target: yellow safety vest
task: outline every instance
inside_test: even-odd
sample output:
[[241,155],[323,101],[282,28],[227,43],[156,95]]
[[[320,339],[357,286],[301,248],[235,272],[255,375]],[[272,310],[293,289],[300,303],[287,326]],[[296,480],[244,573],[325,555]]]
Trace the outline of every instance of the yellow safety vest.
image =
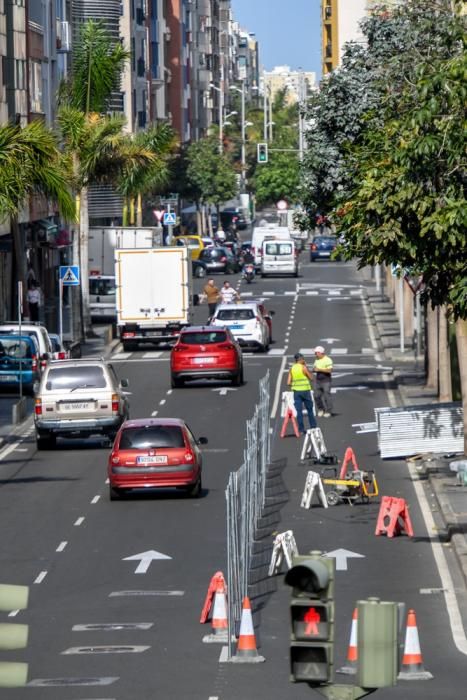
[[304,374],[303,365],[299,363],[297,363],[292,366],[290,371],[291,373],[292,381],[291,385],[292,391],[307,391],[311,390],[311,385],[310,381],[306,375]]

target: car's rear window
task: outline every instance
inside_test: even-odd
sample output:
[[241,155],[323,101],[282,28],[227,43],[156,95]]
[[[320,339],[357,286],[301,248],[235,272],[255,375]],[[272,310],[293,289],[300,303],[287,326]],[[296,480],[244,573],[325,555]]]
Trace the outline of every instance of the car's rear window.
[[280,256],[283,255],[291,255],[293,251],[292,244],[288,243],[266,243],[265,246],[265,254],[268,255]]
[[0,358],[7,356],[17,359],[24,359],[31,358],[31,346],[29,342],[16,338],[0,337]]
[[313,241],[315,244],[334,245],[337,243],[336,238],[332,237],[328,237],[321,236],[313,238]]
[[116,294],[116,284],[114,279],[96,279],[91,277],[89,280],[89,292],[91,295],[102,296],[110,296]]
[[102,367],[93,365],[83,365],[85,366],[63,367],[50,368],[45,387],[47,391],[68,390],[95,388],[106,388],[107,384],[106,377]]
[[120,449],[138,449],[161,448],[183,448],[185,444],[182,429],[178,426],[144,426],[142,427],[132,427],[123,429],[120,440]]
[[192,345],[205,344],[213,344],[225,342],[227,339],[225,331],[219,331],[207,332],[201,331],[197,332],[184,333],[181,335],[180,342],[184,344]]
[[234,308],[230,309],[219,310],[218,314],[216,315],[216,319],[221,320],[227,321],[232,320],[249,320],[255,318],[255,315],[252,309],[238,309]]

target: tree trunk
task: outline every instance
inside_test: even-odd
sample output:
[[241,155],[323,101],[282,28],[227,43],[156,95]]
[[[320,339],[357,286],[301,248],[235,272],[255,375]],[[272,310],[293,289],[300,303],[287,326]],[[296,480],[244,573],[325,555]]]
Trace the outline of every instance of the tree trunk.
[[456,332],[457,350],[461,385],[463,412],[464,449],[464,454],[467,455],[467,320],[463,319],[458,319],[456,322]]
[[84,337],[88,337],[92,336],[92,326],[90,314],[89,299],[89,264],[88,255],[89,233],[88,196],[88,188],[82,188],[80,195],[80,274],[81,296],[82,301],[83,333]]
[[[25,244],[24,237],[21,231],[17,217],[12,217],[10,223],[14,245],[16,264],[16,269],[15,290],[17,293],[17,282],[22,282],[22,287],[23,295],[22,301],[23,317],[27,317],[29,320],[29,309],[27,303],[27,271],[25,251]],[[16,308],[10,308],[13,313],[13,318],[16,318],[17,312],[16,313],[17,305]]]
[[441,306],[439,309],[439,393],[439,402],[448,402],[452,401],[452,393],[451,370],[447,317],[446,312],[446,306]]
[[136,226],[141,228],[142,226],[143,217],[142,202],[142,195],[138,193],[137,198],[136,219]]
[[212,219],[211,214],[211,210],[210,205],[208,209],[207,209],[208,229],[208,234],[211,239],[213,236]]
[[433,308],[429,302],[427,310],[427,351],[427,372],[426,387],[434,390],[438,392],[438,335],[438,310]]
[[122,214],[122,223],[123,227],[129,226],[128,225],[128,198],[125,197],[124,200]]

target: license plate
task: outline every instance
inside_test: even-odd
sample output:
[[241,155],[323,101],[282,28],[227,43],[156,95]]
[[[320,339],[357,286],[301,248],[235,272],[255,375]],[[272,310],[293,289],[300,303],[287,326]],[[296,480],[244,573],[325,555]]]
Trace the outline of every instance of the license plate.
[[228,326],[230,327],[228,328],[236,330],[242,329],[244,328],[244,324],[232,324]]
[[194,365],[195,364],[207,364],[216,362],[214,357],[195,357],[197,358],[193,358]]
[[89,402],[74,402],[72,403],[65,403],[61,404],[61,409],[65,411],[84,411],[89,409],[91,405]]
[[164,455],[158,456],[138,456],[136,459],[136,463],[139,465],[145,465],[168,464],[168,457]]
[[0,381],[6,382],[10,382],[17,381],[17,379],[16,375],[0,375]]

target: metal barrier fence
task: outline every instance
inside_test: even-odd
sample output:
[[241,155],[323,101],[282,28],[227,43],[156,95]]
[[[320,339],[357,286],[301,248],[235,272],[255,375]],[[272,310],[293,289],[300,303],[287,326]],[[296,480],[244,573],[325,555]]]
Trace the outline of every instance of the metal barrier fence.
[[259,382],[259,399],[252,418],[246,423],[246,448],[244,454],[244,462],[236,472],[231,472],[226,490],[227,538],[228,631],[228,658],[231,658],[231,639],[237,633],[241,618],[243,598],[248,595],[248,577],[256,528],[265,503],[267,466],[270,460],[270,376],[269,371]]

